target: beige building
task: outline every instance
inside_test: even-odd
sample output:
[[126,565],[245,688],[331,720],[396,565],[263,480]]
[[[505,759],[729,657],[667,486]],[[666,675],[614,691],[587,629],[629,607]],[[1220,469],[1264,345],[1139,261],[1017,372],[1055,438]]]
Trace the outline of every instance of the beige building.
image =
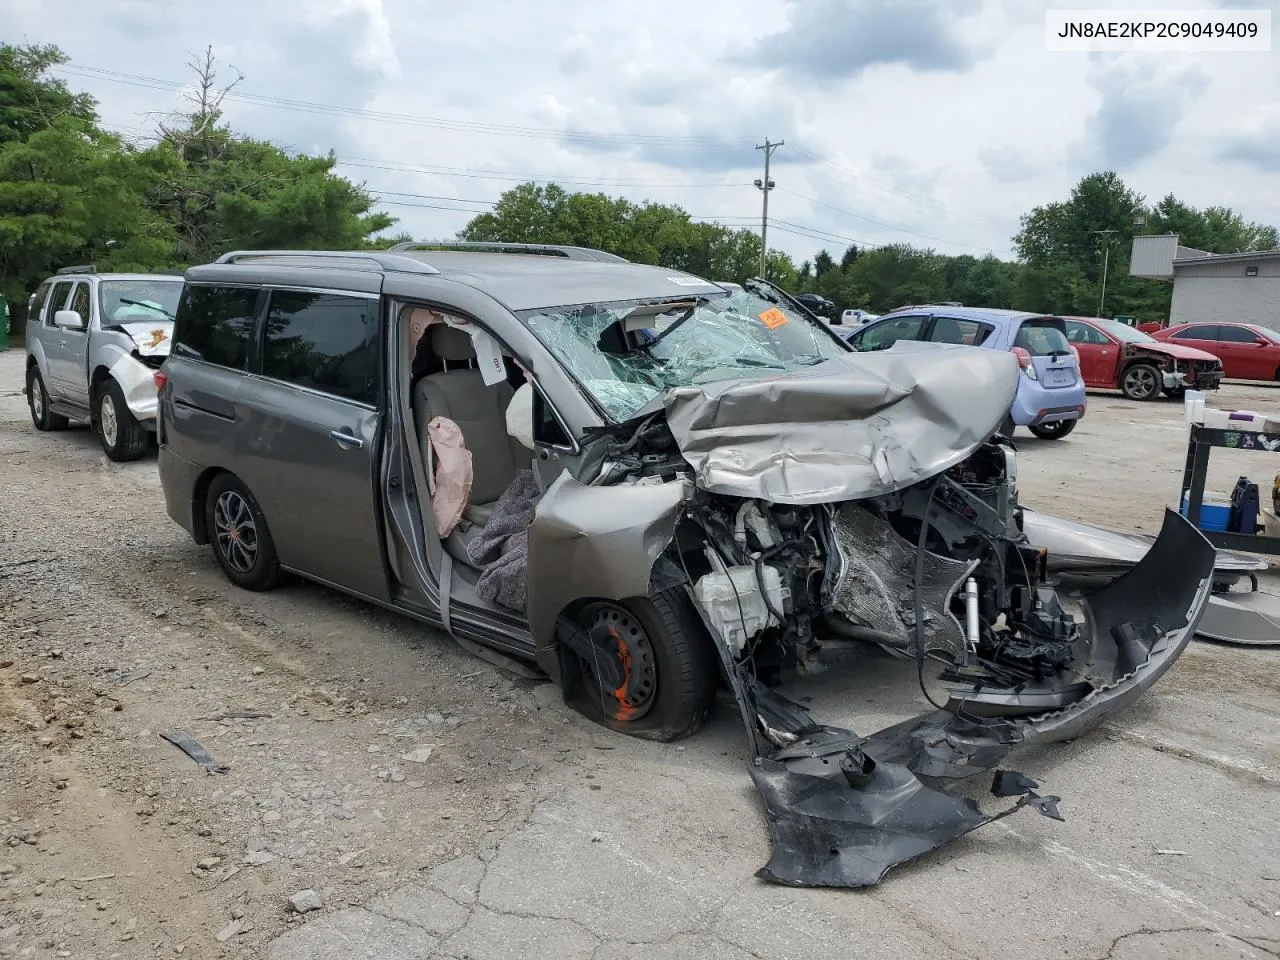
[[1130,275],[1173,283],[1170,325],[1188,322],[1240,322],[1256,324],[1280,331],[1280,250],[1234,254],[1213,254],[1179,245],[1176,234],[1134,237],[1130,268]]

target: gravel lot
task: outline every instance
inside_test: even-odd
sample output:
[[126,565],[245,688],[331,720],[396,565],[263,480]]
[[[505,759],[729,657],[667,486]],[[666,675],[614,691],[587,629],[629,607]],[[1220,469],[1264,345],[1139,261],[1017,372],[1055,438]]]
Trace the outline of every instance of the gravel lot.
[[[744,766],[748,748],[736,712],[724,706],[701,734],[679,746],[637,742],[592,726],[566,709],[550,686],[508,677],[412,622],[303,583],[264,596],[239,592],[165,514],[153,459],[113,466],[86,429],[37,434],[21,394],[22,351],[0,355],[0,841],[0,957],[135,958],[160,956],[306,958],[760,958],[1242,958],[1280,955],[1280,651],[1195,643],[1153,695],[1080,742],[1019,754],[1013,764],[1063,798],[1064,824],[1020,812],[892,874],[867,891],[817,891],[770,886],[752,876],[768,855],[767,829]],[[1125,529],[1157,530],[1164,504],[1173,501],[1184,454],[1181,405],[1096,394],[1081,428],[1061,443],[1021,437],[1020,488],[1028,505]],[[869,652],[810,684],[816,714],[868,731],[924,709],[910,670]],[[1244,473],[1268,490],[1280,457],[1219,452],[1211,464],[1210,489],[1227,489]],[[1280,410],[1280,390],[1228,384],[1215,403]],[[228,772],[210,775],[159,735],[176,728],[196,738]]]

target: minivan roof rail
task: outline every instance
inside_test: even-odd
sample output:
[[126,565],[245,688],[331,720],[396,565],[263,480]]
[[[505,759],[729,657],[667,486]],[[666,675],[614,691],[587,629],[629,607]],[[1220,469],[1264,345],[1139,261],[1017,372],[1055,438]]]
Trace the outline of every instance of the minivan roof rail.
[[219,257],[215,262],[219,264],[231,264],[258,260],[319,260],[361,262],[378,269],[423,274],[439,274],[439,270],[417,258],[398,255],[390,251],[332,251],[310,250],[243,250],[229,252]]
[[88,265],[68,266],[56,270],[55,275],[82,274],[90,274],[99,272],[93,264]]
[[421,242],[407,241],[392,246],[388,251],[442,250],[487,251],[561,256],[569,259],[591,261],[628,262],[625,258],[597,249],[571,245],[468,241],[451,241]]

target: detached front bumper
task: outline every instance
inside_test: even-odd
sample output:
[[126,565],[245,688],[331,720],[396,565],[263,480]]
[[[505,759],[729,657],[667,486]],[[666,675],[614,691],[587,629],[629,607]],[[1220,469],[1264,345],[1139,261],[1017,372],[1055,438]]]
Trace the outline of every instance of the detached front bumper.
[[1166,390],[1191,389],[1204,391],[1219,389],[1223,376],[1222,368],[1205,369],[1165,371],[1163,375],[1163,384]]
[[[1049,690],[956,689],[946,707],[867,736],[817,723],[805,709],[757,683],[749,668],[737,663],[709,622],[755,750],[750,772],[764,800],[773,841],[771,858],[757,876],[785,885],[855,887],[877,884],[890,869],[1026,806],[1058,820],[1057,798],[1037,795],[1034,781],[995,767],[1019,744],[1075,739],[1141,696],[1171,667],[1193,637],[1210,597],[1216,551],[1203,535],[1177,513],[1166,511],[1163,529],[1150,551],[1131,570],[1079,599],[1084,612],[1078,673]],[[925,784],[919,777],[956,780],[994,771],[993,795],[1019,798],[1014,805],[989,816],[970,798]],[[1072,691],[1069,702],[1062,702],[1064,688]]]

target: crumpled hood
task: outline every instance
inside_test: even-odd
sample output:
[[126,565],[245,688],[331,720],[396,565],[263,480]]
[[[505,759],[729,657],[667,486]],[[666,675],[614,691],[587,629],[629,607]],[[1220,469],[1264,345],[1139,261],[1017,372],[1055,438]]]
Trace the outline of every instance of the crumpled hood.
[[1219,358],[1215,355],[1199,349],[1176,343],[1161,341],[1134,344],[1138,348],[1177,359],[1199,361],[1218,362]]
[[994,432],[1008,412],[1017,388],[1018,364],[1011,353],[970,347],[900,341],[889,350],[845,355],[793,373],[670,389],[662,398],[668,425],[684,459],[693,467],[696,485],[709,492],[795,506],[873,497],[905,488],[963,461]]
[[131,337],[140,355],[145,356],[167,356],[170,351],[174,322],[157,318],[156,320],[136,321],[113,324],[111,328],[119,330]]

